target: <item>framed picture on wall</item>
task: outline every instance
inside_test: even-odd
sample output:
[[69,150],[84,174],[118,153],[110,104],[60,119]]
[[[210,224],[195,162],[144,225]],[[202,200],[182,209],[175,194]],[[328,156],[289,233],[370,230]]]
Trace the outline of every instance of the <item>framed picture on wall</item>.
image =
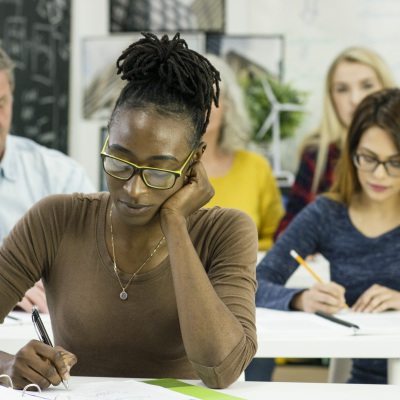
[[109,11],[110,19],[110,32],[147,31],[186,31],[223,32],[225,28],[225,0],[110,0],[110,7]]
[[284,71],[284,51],[285,43],[283,35],[230,35],[224,34],[208,33],[206,40],[206,52],[218,55],[227,60],[232,69],[238,74],[244,73],[261,74],[267,74],[276,79],[282,80]]
[[[132,43],[143,37],[139,32],[133,32],[128,34],[122,34],[103,37],[92,37],[84,39],[82,52],[83,66],[83,115],[85,119],[105,121],[109,119],[116,100],[122,88],[126,84],[126,80],[121,80],[120,76],[116,74],[116,61],[120,54]],[[182,35],[190,48],[202,54],[205,49],[205,33],[191,33]],[[159,37],[166,33],[173,35],[176,33],[165,32],[155,33]]]

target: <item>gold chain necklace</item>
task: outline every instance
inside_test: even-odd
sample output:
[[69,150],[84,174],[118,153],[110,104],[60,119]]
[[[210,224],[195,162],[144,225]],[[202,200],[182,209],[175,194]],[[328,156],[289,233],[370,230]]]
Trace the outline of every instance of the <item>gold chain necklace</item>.
[[112,219],[112,206],[111,205],[110,214],[111,239],[113,258],[114,271],[118,280],[119,283],[122,289],[122,291],[119,296],[122,300],[126,300],[128,298],[128,294],[126,292],[127,287],[128,287],[132,280],[138,273],[147,263],[153,256],[156,252],[163,242],[165,238],[165,236],[162,237],[162,238],[155,248],[151,253],[149,256],[139,268],[131,277],[125,287],[122,284],[119,275],[116,263],[115,251],[114,246],[113,230]]

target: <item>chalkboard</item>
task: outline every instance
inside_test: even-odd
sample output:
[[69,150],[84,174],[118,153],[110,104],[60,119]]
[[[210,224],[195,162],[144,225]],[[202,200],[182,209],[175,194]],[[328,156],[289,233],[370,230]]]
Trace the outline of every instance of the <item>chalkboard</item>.
[[13,117],[11,132],[16,135],[28,137],[48,147],[55,148],[66,153],[68,142],[68,101],[69,79],[70,33],[70,0],[0,0],[0,43],[16,65],[15,73],[16,85],[14,96]]

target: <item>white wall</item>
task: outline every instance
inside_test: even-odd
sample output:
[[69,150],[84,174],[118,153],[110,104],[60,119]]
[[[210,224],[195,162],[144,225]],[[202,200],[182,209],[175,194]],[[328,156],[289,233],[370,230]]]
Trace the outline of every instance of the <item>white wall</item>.
[[[387,61],[392,68],[396,78],[400,83],[400,54],[397,43],[400,36],[400,2],[396,0],[226,0],[226,33],[253,33],[284,34],[286,38],[285,53],[285,79],[300,89],[310,92],[306,121],[294,139],[284,142],[282,148],[284,169],[295,170],[296,162],[293,156],[300,138],[308,131],[315,127],[320,116],[323,83],[326,71],[333,58],[346,47],[354,45],[368,46],[379,52]],[[82,37],[108,34],[108,0],[72,0],[73,5],[72,26],[72,67],[70,107],[70,139],[69,143],[70,155],[79,161],[86,169],[93,182],[97,185],[100,171],[99,146],[99,124],[82,119]]]
[[400,35],[400,2],[396,0],[226,0],[228,12],[227,33],[245,33],[281,34],[285,35],[285,81],[291,82],[295,87],[310,92],[307,117],[296,138],[282,143],[282,164],[284,169],[293,170],[296,166],[293,155],[302,136],[317,126],[319,119],[325,74],[330,64],[337,54],[347,47],[358,45],[370,47],[382,55],[392,69],[398,83],[400,80],[400,53],[397,48]]
[[95,121],[85,120],[83,117],[83,108],[82,104],[83,96],[83,70],[82,39],[86,37],[99,35],[102,36],[109,34],[109,0],[72,0],[71,53],[71,60],[70,101],[69,105],[70,109],[69,140],[69,155],[78,161],[86,170],[90,178],[95,185],[99,188],[99,179],[101,166],[99,152],[100,140],[99,136],[100,123]]

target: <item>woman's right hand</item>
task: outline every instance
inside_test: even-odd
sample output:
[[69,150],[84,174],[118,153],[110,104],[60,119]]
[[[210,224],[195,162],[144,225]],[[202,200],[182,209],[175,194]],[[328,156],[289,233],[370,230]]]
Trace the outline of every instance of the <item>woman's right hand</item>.
[[10,376],[12,380],[14,388],[18,389],[22,389],[27,385],[31,383],[35,383],[42,389],[50,386],[51,384],[56,386],[60,384],[62,380],[68,380],[70,376],[69,372],[72,366],[76,364],[77,360],[76,356],[60,347],[52,347],[36,340],[32,340],[14,355],[10,355],[5,361],[3,352],[2,360],[7,366],[4,373]]
[[298,310],[313,313],[317,311],[322,311],[331,314],[338,312],[345,306],[345,288],[342,286],[334,282],[330,282],[328,283],[316,283],[309,289],[295,295],[292,300],[291,305],[292,308]]

